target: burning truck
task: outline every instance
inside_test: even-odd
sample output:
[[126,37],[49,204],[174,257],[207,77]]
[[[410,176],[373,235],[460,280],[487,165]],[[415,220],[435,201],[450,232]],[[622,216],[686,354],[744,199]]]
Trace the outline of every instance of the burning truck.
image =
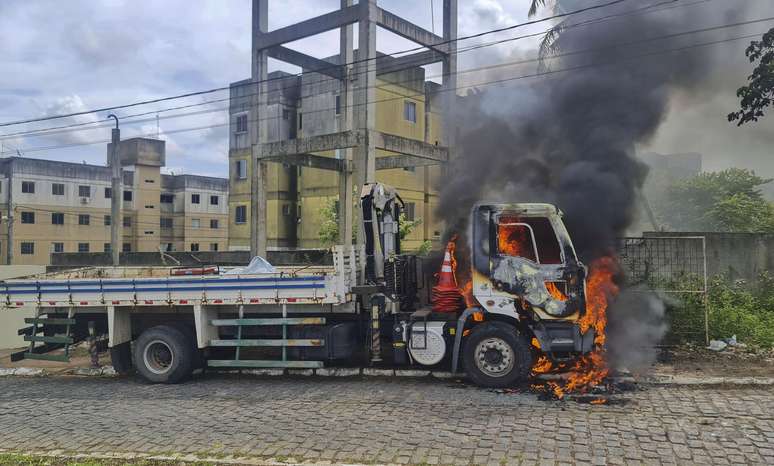
[[[333,252],[333,266],[302,266],[232,270],[216,267],[185,271],[172,268],[97,267],[4,281],[0,293],[6,308],[35,307],[35,317],[26,319],[30,326],[19,331],[31,345],[11,358],[67,360],[72,345],[96,333],[106,333],[114,368],[123,373],[134,371],[151,383],[178,383],[200,367],[222,368],[279,367],[311,369],[343,365],[441,368],[464,372],[477,385],[502,388],[526,380],[532,374],[562,367],[572,374],[565,384],[551,386],[556,394],[598,381],[606,375],[601,349],[604,342],[604,314],[612,282],[609,264],[592,264],[590,269],[579,261],[559,210],[550,204],[476,204],[470,213],[470,242],[458,246],[469,250],[469,270],[457,270],[456,241],[447,244],[442,264],[428,297],[420,257],[402,252],[398,224],[403,203],[395,189],[379,183],[365,185],[361,195],[364,247],[337,247]],[[467,278],[459,285],[457,273]]]

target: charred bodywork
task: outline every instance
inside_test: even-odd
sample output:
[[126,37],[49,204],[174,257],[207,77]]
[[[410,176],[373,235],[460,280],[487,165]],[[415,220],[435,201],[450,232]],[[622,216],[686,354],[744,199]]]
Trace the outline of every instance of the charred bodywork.
[[577,258],[573,245],[561,219],[561,212],[550,204],[479,204],[474,207],[472,214],[472,294],[487,312],[513,318],[530,328],[544,352],[557,356],[561,353],[590,351],[593,341],[593,330],[581,335],[577,322],[585,312],[585,286],[586,268]]

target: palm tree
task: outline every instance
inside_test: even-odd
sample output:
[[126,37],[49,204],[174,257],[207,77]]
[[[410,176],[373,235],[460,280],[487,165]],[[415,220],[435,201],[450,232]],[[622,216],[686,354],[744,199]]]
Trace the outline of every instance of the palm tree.
[[[546,57],[555,53],[558,51],[558,47],[557,40],[562,31],[565,29],[565,23],[563,20],[547,31],[540,44],[539,51],[539,70],[542,71],[547,70],[547,66],[545,62]],[[529,18],[535,16],[541,7],[546,7],[549,0],[532,0],[528,14]]]

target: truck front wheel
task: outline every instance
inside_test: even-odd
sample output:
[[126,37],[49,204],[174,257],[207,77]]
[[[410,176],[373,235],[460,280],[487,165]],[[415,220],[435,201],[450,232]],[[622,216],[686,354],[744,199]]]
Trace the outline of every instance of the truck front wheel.
[[483,387],[500,388],[507,387],[526,380],[530,373],[532,362],[532,358],[529,343],[518,331],[514,326],[499,322],[487,322],[474,327],[464,343],[462,362],[467,376],[476,384]]
[[191,342],[187,338],[178,328],[162,325],[145,330],[134,343],[134,365],[138,373],[149,382],[172,384],[179,382],[190,375],[193,369],[193,362],[194,356]]

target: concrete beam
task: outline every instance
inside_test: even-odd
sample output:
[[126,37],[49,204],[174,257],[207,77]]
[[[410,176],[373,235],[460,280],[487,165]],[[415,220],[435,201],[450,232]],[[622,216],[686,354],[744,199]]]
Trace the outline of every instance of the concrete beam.
[[329,157],[325,157],[311,154],[291,154],[287,155],[263,157],[261,160],[267,162],[276,162],[296,166],[342,172],[345,165],[343,160]]
[[424,46],[442,53],[447,53],[448,48],[447,44],[441,45],[433,45],[444,42],[443,38],[400,17],[381,8],[377,8],[377,24],[382,27],[400,36],[410,40],[420,45]]
[[377,58],[377,75],[389,73],[438,62],[443,61],[447,55],[433,50],[418,52],[413,54],[387,60],[382,63]]
[[268,49],[272,47],[315,35],[321,33],[346,25],[354,23],[359,20],[359,6],[355,5],[342,9],[338,10],[266,33],[257,38],[254,48],[258,50]]
[[384,156],[376,158],[376,170],[397,169],[402,168],[427,166],[440,164],[440,162],[430,159],[405,155],[396,155],[394,156]]
[[444,163],[448,161],[448,148],[431,144],[418,140],[411,139],[400,136],[373,131],[371,138],[376,148],[395,153],[429,160],[435,163]]
[[301,67],[304,72],[314,72],[326,75],[340,80],[343,79],[343,73],[341,67],[328,62],[282,46],[276,46],[268,49],[269,57]]
[[306,154],[317,152],[331,151],[337,149],[356,147],[363,143],[363,133],[358,131],[344,131],[342,132],[274,142],[254,145],[253,156],[260,159],[271,157],[271,158],[297,154]]

